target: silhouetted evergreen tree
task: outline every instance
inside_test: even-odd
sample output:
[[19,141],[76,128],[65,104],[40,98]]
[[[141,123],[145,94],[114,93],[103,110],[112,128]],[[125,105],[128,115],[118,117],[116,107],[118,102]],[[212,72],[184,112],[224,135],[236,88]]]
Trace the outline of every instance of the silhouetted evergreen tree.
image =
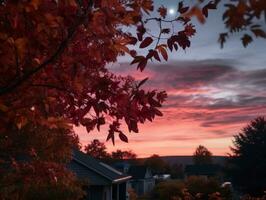
[[243,129],[238,135],[234,136],[233,142],[234,146],[232,149],[233,155],[230,156],[229,163],[229,174],[231,177],[233,182],[241,192],[251,194],[249,195],[258,196],[262,195],[265,190],[266,192],[266,121],[264,117],[258,117]]

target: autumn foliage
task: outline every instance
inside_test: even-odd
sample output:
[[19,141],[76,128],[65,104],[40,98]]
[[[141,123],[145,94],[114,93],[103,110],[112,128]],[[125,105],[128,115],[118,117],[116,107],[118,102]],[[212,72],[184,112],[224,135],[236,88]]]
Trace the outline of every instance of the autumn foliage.
[[[107,69],[108,64],[116,62],[118,56],[126,54],[132,57],[132,64],[136,64],[138,69],[143,70],[150,60],[168,59],[167,50],[177,50],[179,46],[184,49],[190,46],[189,38],[193,35],[195,31],[188,17],[181,16],[185,11],[182,4],[179,5],[180,17],[170,23],[180,23],[184,28],[171,34],[166,44],[160,38],[162,34],[167,34],[168,30],[162,28],[162,19],[166,13],[159,11],[160,17],[152,19],[147,17],[154,9],[152,0],[129,1],[111,0],[33,0],[29,1],[3,0],[0,5],[0,75],[0,144],[1,174],[6,174],[1,179],[1,195],[17,194],[11,199],[27,199],[35,187],[40,189],[55,184],[63,183],[62,188],[70,187],[76,180],[65,168],[65,164],[71,159],[71,150],[74,146],[78,146],[78,137],[72,132],[73,125],[86,127],[88,133],[96,128],[100,131],[101,125],[109,125],[107,140],[114,142],[117,135],[123,142],[128,142],[127,135],[120,130],[121,123],[125,122],[129,131],[138,132],[138,123],[143,123],[147,120],[152,121],[157,116],[162,116],[160,109],[166,97],[166,93],[158,91],[146,91],[141,88],[147,79],[138,83],[131,77],[116,76]],[[160,34],[156,40],[148,35],[145,27],[149,20],[155,20],[160,22]],[[146,49],[147,55],[138,55],[134,47]],[[135,29],[136,35],[122,30],[125,26]],[[32,184],[35,177],[40,184]],[[67,181],[63,181],[65,177],[69,177]]]
[[[162,18],[144,18],[144,13],[148,16],[153,10],[153,2],[149,0],[133,1],[104,0],[100,1],[76,1],[72,0],[52,1],[2,1],[0,9],[1,17],[0,51],[1,73],[0,87],[1,133],[10,132],[11,127],[19,131],[30,123],[38,127],[46,127],[50,129],[59,127],[69,129],[69,125],[85,126],[89,133],[95,128],[99,130],[102,125],[109,124],[109,133],[107,139],[114,141],[116,132],[120,139],[127,142],[127,137],[120,130],[121,120],[125,121],[129,131],[138,132],[138,123],[143,123],[147,120],[152,121],[156,115],[163,116],[159,109],[166,97],[166,92],[150,91],[144,91],[141,87],[147,79],[137,83],[132,77],[121,77],[113,74],[106,68],[106,64],[115,62],[118,56],[126,53],[133,57],[132,64],[136,63],[138,69],[143,70],[149,60],[155,59],[160,61],[160,55],[167,61],[167,49],[174,50],[179,46],[184,49],[190,46],[189,39],[195,32],[189,18],[182,15],[189,9],[180,3],[178,9],[181,15],[172,21],[183,25],[184,29],[170,35],[165,45],[158,36],[156,41],[151,37],[147,36],[147,31],[145,27],[149,20],[159,21],[161,25],[165,14],[159,10]],[[146,55],[138,55],[136,51],[128,49],[130,45],[136,45],[140,48],[149,48]],[[136,36],[128,32],[121,31],[124,26],[136,28]],[[163,27],[160,34],[168,33]]]
[[[119,137],[123,142],[129,142],[126,134],[120,130],[121,123],[126,123],[129,132],[139,132],[138,124],[153,120],[157,116],[162,116],[160,109],[167,96],[163,91],[148,91],[141,89],[147,79],[137,82],[131,77],[121,77],[110,72],[108,66],[117,61],[117,57],[126,54],[132,58],[132,64],[142,71],[150,61],[168,60],[168,52],[191,47],[190,39],[196,32],[190,18],[195,16],[203,23],[208,15],[208,10],[216,8],[216,2],[208,2],[203,6],[188,7],[181,2],[177,5],[178,16],[171,20],[166,19],[167,10],[163,6],[155,10],[152,0],[1,0],[0,4],[0,145],[0,171],[7,176],[0,179],[0,184],[9,183],[0,187],[7,195],[12,193],[19,194],[12,199],[27,199],[26,193],[31,190],[20,190],[15,183],[27,186],[26,182],[32,181],[29,175],[33,173],[42,184],[49,184],[53,182],[63,183],[64,187],[70,186],[73,182],[62,181],[66,177],[72,177],[69,181],[76,179],[63,168],[70,158],[72,146],[78,146],[78,138],[73,132],[73,126],[85,126],[88,132],[96,129],[100,130],[103,125],[109,125],[107,139],[115,143],[115,138]],[[147,27],[151,21],[157,22],[159,32],[158,36],[152,36]],[[143,49],[145,53],[139,55],[136,49]],[[126,31],[125,27],[129,27],[131,31]],[[179,27],[177,31],[174,27]]]
[[[243,0],[235,1],[231,0],[227,1],[225,5],[226,9],[223,15],[223,19],[226,27],[229,31],[220,34],[219,41],[222,48],[229,37],[238,32],[240,32],[242,36],[241,35],[241,40],[244,47],[248,46],[255,38],[261,38],[266,39],[265,24],[266,20],[265,15],[266,17],[266,1],[262,0],[249,0],[245,1]],[[264,22],[262,21],[264,17]]]

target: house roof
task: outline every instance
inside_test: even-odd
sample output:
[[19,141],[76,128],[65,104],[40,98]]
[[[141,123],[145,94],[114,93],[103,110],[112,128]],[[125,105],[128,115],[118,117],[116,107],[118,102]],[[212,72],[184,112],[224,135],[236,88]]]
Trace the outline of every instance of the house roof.
[[93,158],[90,156],[80,151],[76,150],[73,151],[73,156],[72,160],[69,164],[68,167],[80,178],[84,180],[88,180],[91,185],[107,185],[113,183],[125,182],[126,181],[131,178],[131,176],[125,175],[117,170],[106,164]]
[[185,173],[188,175],[201,175],[212,176],[217,174],[221,169],[220,165],[214,164],[207,164],[205,165],[187,165],[185,168]]
[[128,174],[132,176],[133,179],[144,179],[147,171],[149,169],[145,166],[139,165],[132,165],[134,166],[130,166],[128,173]]

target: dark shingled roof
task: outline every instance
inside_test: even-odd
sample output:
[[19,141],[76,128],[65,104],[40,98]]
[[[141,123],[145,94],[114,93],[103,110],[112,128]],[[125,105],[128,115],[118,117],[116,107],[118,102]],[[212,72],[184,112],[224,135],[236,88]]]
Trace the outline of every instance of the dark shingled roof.
[[185,173],[190,176],[193,175],[197,175],[214,176],[221,171],[221,169],[220,165],[212,164],[208,164],[206,165],[187,165],[185,168]]
[[76,174],[79,178],[84,180],[88,180],[91,185],[107,185],[113,183],[122,182],[126,181],[131,178],[131,176],[125,175],[108,165],[91,157],[80,151],[76,150],[73,151],[73,156],[72,160],[68,165],[69,169]]
[[147,171],[149,169],[145,166],[137,165],[133,166],[130,166],[128,173],[128,174],[132,176],[133,179],[144,179]]

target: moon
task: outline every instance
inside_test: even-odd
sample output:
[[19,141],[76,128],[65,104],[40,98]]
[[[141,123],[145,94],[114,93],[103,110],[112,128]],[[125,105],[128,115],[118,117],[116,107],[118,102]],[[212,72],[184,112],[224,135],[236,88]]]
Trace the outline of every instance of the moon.
[[172,15],[176,14],[175,13],[175,9],[171,8],[169,10],[169,14]]

